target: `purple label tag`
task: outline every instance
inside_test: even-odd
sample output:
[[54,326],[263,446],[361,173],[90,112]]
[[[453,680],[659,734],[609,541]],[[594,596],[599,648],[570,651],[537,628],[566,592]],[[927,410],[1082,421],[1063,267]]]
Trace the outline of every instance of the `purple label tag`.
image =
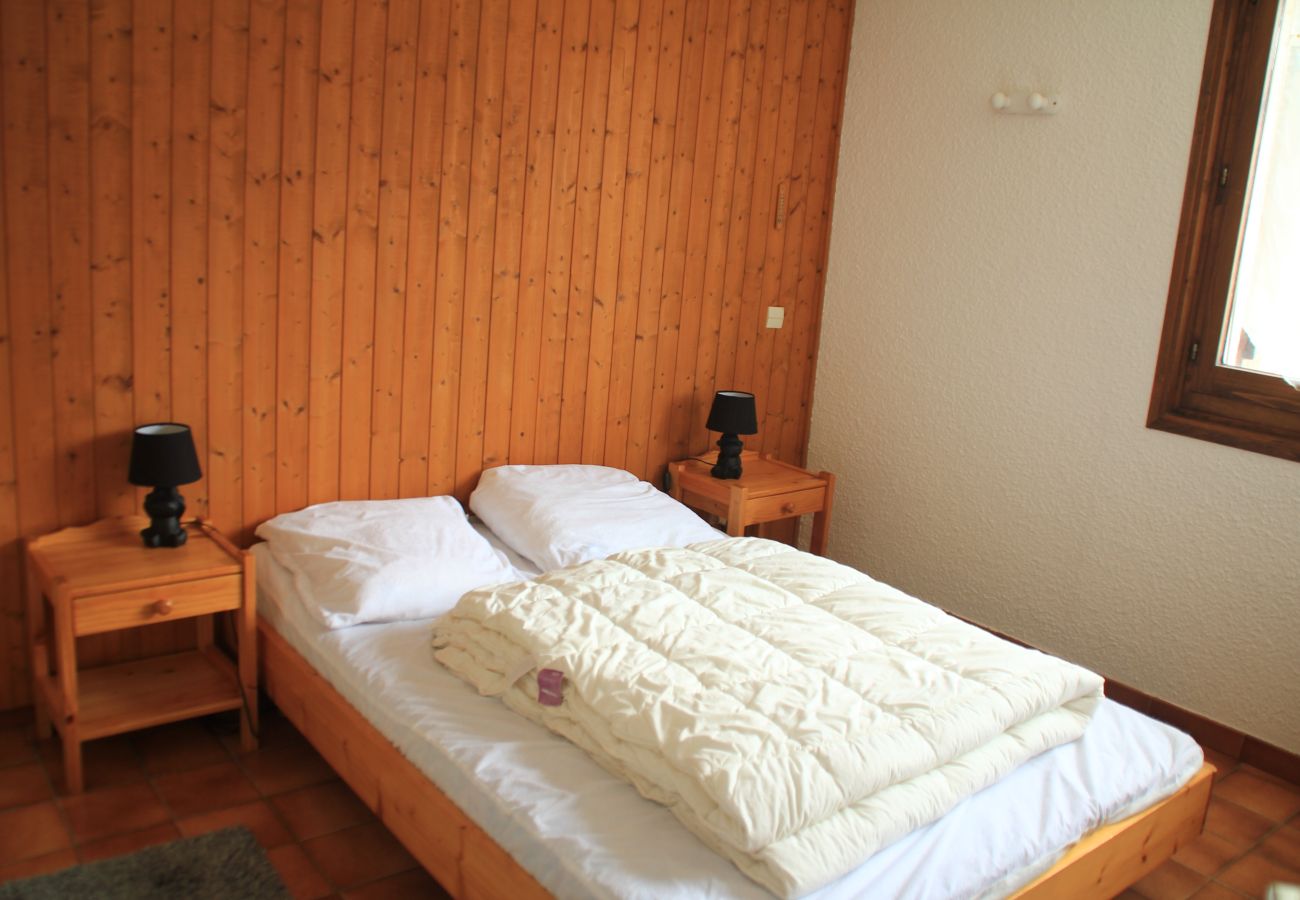
[[539,691],[538,700],[541,705],[550,706],[560,706],[563,699],[563,690],[564,674],[559,670],[544,668],[539,670],[537,678]]

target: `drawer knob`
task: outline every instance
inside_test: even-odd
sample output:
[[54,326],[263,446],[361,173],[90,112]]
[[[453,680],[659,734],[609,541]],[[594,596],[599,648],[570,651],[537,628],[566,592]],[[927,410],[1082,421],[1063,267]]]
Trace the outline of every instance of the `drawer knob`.
[[165,599],[161,599],[152,604],[152,609],[155,614],[161,616],[167,615],[172,611],[173,607],[172,601]]
[[781,507],[781,512],[788,514],[793,513],[795,509],[795,505],[791,502],[785,502]]

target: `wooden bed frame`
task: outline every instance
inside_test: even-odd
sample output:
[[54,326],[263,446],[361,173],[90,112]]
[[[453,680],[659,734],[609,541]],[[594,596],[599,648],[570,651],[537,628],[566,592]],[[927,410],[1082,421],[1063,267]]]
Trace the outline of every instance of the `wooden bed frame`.
[[[452,897],[521,900],[550,897],[549,893],[485,832],[442,793],[265,621],[259,620],[262,684],[276,705]],[[1013,896],[1027,900],[1068,897],[1108,900],[1161,864],[1202,831],[1215,769],[1207,762],[1186,786],[1170,797],[1133,816],[1087,835],[1048,871]]]

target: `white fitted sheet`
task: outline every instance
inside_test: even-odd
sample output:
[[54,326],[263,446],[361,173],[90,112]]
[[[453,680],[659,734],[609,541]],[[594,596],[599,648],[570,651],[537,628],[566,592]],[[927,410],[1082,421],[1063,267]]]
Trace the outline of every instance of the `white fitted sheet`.
[[[256,547],[260,612],[293,647],[412,762],[552,893],[563,898],[633,897],[637,898],[762,897],[769,895],[691,835],[666,809],[639,796],[629,785],[603,770],[576,746],[511,712],[498,699],[483,697],[433,661],[430,620],[364,625],[329,632],[311,617],[296,594],[291,577],[260,545]],[[1002,896],[1044,872],[1079,836],[1163,799],[1189,780],[1203,762],[1200,748],[1187,735],[1110,701],[1104,701],[1082,739],[1043,754],[984,791],[964,801],[938,821],[885,848],[848,875],[809,896],[822,900],[849,898],[924,898]]]

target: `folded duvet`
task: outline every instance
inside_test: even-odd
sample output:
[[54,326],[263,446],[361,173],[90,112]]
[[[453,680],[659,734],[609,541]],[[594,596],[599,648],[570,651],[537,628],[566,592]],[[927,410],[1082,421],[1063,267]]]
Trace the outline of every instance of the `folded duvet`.
[[643,795],[668,806],[693,833],[779,896],[801,896],[850,871],[886,844],[942,816],[948,809],[1040,752],[1079,737],[1102,694],[1098,675],[1050,656],[1010,644],[846,566],[762,539],[732,538],[679,548],[630,551],[518,583],[471,591],[434,627],[435,658],[485,694],[499,695],[511,708],[577,743],[608,769],[632,782]]

